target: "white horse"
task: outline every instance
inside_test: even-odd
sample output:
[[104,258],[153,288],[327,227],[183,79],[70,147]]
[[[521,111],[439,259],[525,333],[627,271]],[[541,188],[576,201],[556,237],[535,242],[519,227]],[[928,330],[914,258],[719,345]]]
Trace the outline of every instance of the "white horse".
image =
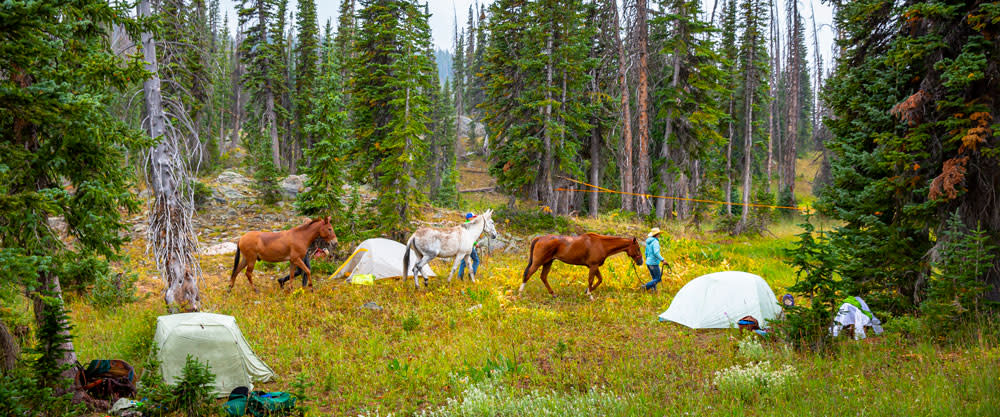
[[476,281],[471,266],[471,254],[475,241],[485,232],[490,234],[492,238],[496,238],[497,234],[494,223],[491,218],[492,210],[488,210],[471,221],[457,226],[442,229],[426,227],[418,229],[407,241],[403,264],[404,280],[407,279],[411,249],[418,258],[413,267],[415,287],[419,289],[418,275],[423,276],[425,288],[429,279],[422,271],[423,266],[438,257],[454,257],[453,266],[448,276],[449,283],[463,258],[470,267],[469,271],[471,280]]

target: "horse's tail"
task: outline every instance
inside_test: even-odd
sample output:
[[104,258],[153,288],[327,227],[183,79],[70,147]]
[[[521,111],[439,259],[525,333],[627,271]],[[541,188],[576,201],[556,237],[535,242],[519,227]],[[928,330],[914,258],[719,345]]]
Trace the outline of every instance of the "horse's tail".
[[231,279],[235,277],[237,273],[240,260],[240,256],[239,239],[237,242],[237,250],[235,254],[233,269],[231,275]]
[[404,272],[403,278],[404,282],[408,279],[408,271],[411,248],[413,243],[414,237],[412,236],[406,241],[406,250],[404,254],[403,265],[403,274]]
[[529,252],[529,263],[525,268],[523,274],[523,280],[527,281],[529,270],[533,262],[533,253],[535,245],[540,238],[540,236],[535,238],[531,242]]

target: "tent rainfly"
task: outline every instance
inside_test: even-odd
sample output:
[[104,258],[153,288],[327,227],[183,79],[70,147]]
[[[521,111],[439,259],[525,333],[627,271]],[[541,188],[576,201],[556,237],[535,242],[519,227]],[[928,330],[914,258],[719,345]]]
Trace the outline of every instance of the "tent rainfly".
[[672,321],[695,329],[710,328],[724,328],[737,327],[737,321],[748,315],[754,317],[762,327],[767,327],[767,320],[773,320],[780,314],[781,309],[772,290],[760,276],[740,271],[724,271],[701,276],[691,281],[679,290],[668,309],[659,316],[660,321]]
[[158,316],[154,340],[159,349],[158,358],[161,362],[161,370],[165,383],[174,384],[181,376],[188,355],[210,366],[210,370],[216,377],[213,393],[218,396],[228,395],[235,387],[244,386],[253,389],[253,382],[266,382],[272,380],[275,375],[273,371],[253,353],[232,316],[198,312]]
[[[376,279],[403,277],[403,259],[406,249],[404,244],[392,240],[381,238],[373,238],[362,242],[347,261],[337,269],[331,278],[347,277],[349,283],[354,276],[370,274]],[[425,265],[422,269],[427,276],[436,276],[429,266]]]

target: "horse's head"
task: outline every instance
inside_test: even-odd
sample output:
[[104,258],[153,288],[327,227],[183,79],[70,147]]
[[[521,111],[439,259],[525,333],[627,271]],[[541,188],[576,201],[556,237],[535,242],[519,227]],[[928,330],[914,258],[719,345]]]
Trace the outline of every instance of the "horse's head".
[[639,243],[637,239],[633,237],[632,241],[628,246],[626,250],[627,254],[632,258],[636,265],[642,265],[643,261],[640,248]]
[[481,215],[485,223],[484,231],[489,234],[491,238],[497,238],[498,234],[495,228],[495,224],[491,217],[494,210],[490,209]]
[[335,245],[338,243],[337,237],[333,229],[332,225],[330,221],[330,216],[318,220],[320,221],[319,229],[319,236],[329,243]]

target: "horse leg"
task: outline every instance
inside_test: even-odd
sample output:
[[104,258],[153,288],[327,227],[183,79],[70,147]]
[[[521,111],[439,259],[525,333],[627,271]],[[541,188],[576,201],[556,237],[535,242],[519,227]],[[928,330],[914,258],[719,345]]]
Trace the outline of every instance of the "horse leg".
[[593,288],[597,288],[594,284],[594,278],[596,274],[595,271],[599,268],[596,266],[591,266],[588,275],[588,282],[586,294],[591,299],[593,299],[591,292]]
[[[466,255],[464,259],[466,264],[469,268],[469,272],[470,280],[471,282],[475,283],[475,272],[473,268],[472,269],[471,251],[470,253]],[[461,279],[461,274],[460,277]]]
[[289,261],[292,265],[292,272],[296,266],[301,269],[305,274],[304,282],[308,282],[308,286],[312,291],[313,287],[311,276],[311,272],[308,266],[303,262],[301,258],[293,258]]
[[247,267],[247,260],[244,256],[244,258],[240,260],[238,265],[236,269],[232,273],[230,282],[229,291],[230,293],[234,285],[236,279],[242,270]]
[[591,291],[594,291],[603,281],[603,277],[598,266],[595,270],[595,272],[597,280],[595,282]]
[[252,280],[252,275],[256,260],[256,256],[251,256],[247,258],[247,262],[245,274],[251,287],[255,293],[259,293]]
[[522,293],[525,287],[526,283],[534,273],[538,270],[541,265],[537,263],[531,263],[525,270],[523,277],[522,283],[519,288],[518,293]]
[[547,276],[550,270],[553,263],[554,262],[550,261],[543,265],[541,273],[540,278],[547,289],[551,296],[555,297],[554,291],[552,289],[547,280]]
[[419,277],[423,275],[425,288],[428,283],[428,277],[423,273],[422,268],[434,258],[434,257],[427,254],[419,254],[422,256],[415,263],[412,269],[414,280],[415,288],[419,289]]
[[[453,266],[450,271],[448,277],[447,281],[450,283],[453,275],[455,274],[460,265],[461,261],[464,257],[455,256],[455,258],[453,262]],[[471,274],[471,269],[470,272]]]

